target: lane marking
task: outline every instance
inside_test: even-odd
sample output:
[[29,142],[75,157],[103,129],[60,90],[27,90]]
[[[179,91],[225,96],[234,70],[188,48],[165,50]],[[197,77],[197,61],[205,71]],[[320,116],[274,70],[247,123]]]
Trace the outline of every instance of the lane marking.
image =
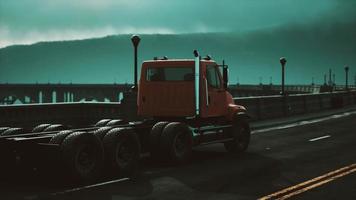
[[284,189],[271,194],[263,197],[259,198],[259,200],[278,199],[280,200],[289,198],[296,195],[307,191],[325,184],[332,181],[336,180],[338,178],[345,176],[354,172],[356,172],[356,163],[330,172],[312,179],[306,181],[301,183]]
[[340,114],[335,114],[330,116],[318,118],[317,119],[307,120],[300,121],[288,124],[281,125],[273,127],[268,128],[264,128],[256,130],[252,130],[251,133],[251,134],[255,134],[260,133],[271,131],[284,129],[296,127],[305,125],[317,123],[333,119],[336,119],[346,117],[356,113],[356,111],[351,111],[353,112],[347,112]]
[[336,175],[332,177],[328,178],[325,180],[309,186],[288,194],[278,199],[281,200],[287,199],[291,197],[302,193],[312,189],[318,187],[327,183],[335,180],[342,177],[352,173],[355,172],[356,172],[356,168],[355,168],[353,169],[352,169],[343,173]]
[[54,196],[56,195],[60,195],[62,194],[74,192],[87,189],[93,188],[105,185],[107,185],[111,184],[125,181],[130,180],[130,178],[120,178],[122,179],[118,179],[110,181],[99,183],[91,185],[84,186],[82,187],[74,188],[58,192],[52,193],[50,194]]
[[309,142],[312,142],[324,139],[331,137],[330,135],[326,135],[324,136],[323,136],[315,138],[309,140]]

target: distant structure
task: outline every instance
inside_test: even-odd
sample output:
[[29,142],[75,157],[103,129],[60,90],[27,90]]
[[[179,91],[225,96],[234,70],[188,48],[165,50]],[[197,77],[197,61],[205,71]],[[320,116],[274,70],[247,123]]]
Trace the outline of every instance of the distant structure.
[[128,92],[133,85],[127,84],[0,84],[0,104],[12,104],[19,101],[21,103],[51,103],[70,102],[87,101],[91,101],[106,102],[104,101],[116,102],[120,101],[124,93]]

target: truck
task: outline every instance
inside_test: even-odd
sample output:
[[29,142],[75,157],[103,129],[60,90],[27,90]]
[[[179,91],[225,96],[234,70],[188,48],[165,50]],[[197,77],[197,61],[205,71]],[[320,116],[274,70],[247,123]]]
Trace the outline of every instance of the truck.
[[137,95],[137,114],[141,119],[131,121],[123,119],[102,119],[92,126],[81,128],[69,128],[59,124],[41,124],[24,133],[23,129],[4,127],[0,127],[0,136],[1,172],[6,172],[16,169],[21,171],[28,170],[32,171],[41,169],[50,173],[54,170],[61,174],[69,180],[81,182],[91,182],[102,176],[114,177],[119,176],[130,176],[138,169],[140,157],[143,153],[149,153],[152,159],[175,164],[182,164],[190,161],[192,157],[192,149],[198,146],[219,143],[223,144],[228,152],[235,153],[241,153],[247,150],[250,140],[249,118],[245,107],[234,103],[233,97],[228,91],[228,67],[224,62],[220,65],[209,57],[201,58],[198,51],[194,50],[192,59],[170,59],[166,57],[143,61],[139,82],[137,83],[137,52],[135,48],[135,86],[132,93]]

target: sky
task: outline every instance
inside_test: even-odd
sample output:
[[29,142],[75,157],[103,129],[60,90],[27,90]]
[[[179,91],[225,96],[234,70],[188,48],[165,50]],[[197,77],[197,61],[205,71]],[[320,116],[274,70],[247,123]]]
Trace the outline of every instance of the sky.
[[81,39],[106,36],[106,35],[135,33],[142,34],[153,34],[157,33],[165,34],[220,32],[246,32],[284,26],[292,24],[303,24],[345,22],[355,20],[356,0],[350,0],[219,0],[141,0],[11,0],[0,0],[0,48],[15,44],[30,44],[41,41],[51,41]]

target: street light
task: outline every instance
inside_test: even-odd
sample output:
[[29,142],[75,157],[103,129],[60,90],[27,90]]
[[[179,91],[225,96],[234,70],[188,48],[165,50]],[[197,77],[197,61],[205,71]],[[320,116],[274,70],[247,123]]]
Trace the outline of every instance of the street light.
[[345,84],[345,89],[348,90],[348,78],[349,66],[346,65],[344,68],[345,70],[346,79]]
[[137,48],[141,39],[140,38],[138,35],[133,35],[131,38],[132,44],[133,42],[134,50],[134,88],[132,89],[137,90]]
[[285,95],[285,88],[284,90],[285,84],[285,65],[287,61],[285,57],[281,57],[280,60],[280,61],[282,68],[282,82],[281,95]]

